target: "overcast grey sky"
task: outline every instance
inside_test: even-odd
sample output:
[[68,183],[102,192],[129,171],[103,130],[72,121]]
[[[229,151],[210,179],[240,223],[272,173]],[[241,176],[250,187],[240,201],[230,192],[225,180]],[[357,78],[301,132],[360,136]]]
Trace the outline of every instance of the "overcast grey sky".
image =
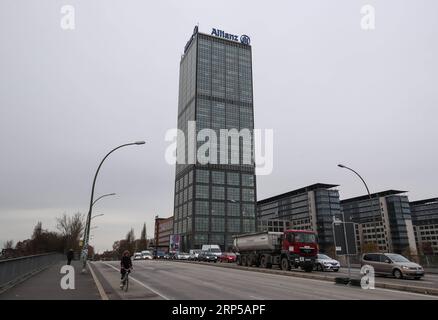
[[[29,237],[36,222],[40,220],[45,228],[54,229],[56,217],[64,213],[86,212],[93,174],[102,156],[113,147],[123,143],[143,139],[147,141],[146,146],[126,148],[112,155],[102,169],[96,188],[97,195],[116,191],[117,196],[103,200],[95,208],[95,212],[106,214],[94,220],[97,225],[92,243],[100,251],[111,248],[113,241],[124,237],[130,227],[134,227],[138,237],[143,222],[147,223],[149,236],[153,234],[154,215],[171,216],[173,207],[174,167],[164,162],[164,153],[169,144],[164,139],[165,130],[176,127],[180,53],[198,22],[200,31],[209,33],[212,27],[232,33],[250,35],[253,48],[255,127],[274,129],[274,169],[271,175],[257,177],[258,200],[316,182],[339,183],[342,198],[364,194],[365,190],[355,176],[335,166],[340,162],[355,168],[365,177],[373,193],[389,188],[407,190],[411,200],[437,196],[437,148],[438,2],[426,0],[258,1],[169,1],[1,0],[0,5],[0,245],[8,239],[20,240]],[[366,4],[374,5],[376,12],[376,30],[362,31],[360,8]],[[62,30],[60,8],[67,3],[76,9],[76,30]]]

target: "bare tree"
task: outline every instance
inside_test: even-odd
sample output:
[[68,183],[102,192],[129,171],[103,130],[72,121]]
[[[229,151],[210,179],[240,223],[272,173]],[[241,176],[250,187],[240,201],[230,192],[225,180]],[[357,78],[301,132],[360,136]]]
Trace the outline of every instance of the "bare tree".
[[85,225],[84,224],[84,215],[78,212],[71,216],[64,213],[61,217],[56,219],[57,223],[56,227],[61,233],[65,240],[66,249],[70,249],[77,250],[79,247],[79,240],[83,233]]
[[5,242],[3,246],[3,249],[13,249],[13,240],[9,240]]

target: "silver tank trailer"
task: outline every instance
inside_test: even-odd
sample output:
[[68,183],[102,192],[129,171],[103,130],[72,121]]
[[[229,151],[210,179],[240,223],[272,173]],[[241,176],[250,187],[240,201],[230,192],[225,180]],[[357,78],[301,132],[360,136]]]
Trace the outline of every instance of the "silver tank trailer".
[[258,233],[247,234],[239,235],[234,237],[234,246],[237,251],[242,252],[248,251],[269,250],[274,250],[278,249],[280,243],[279,239],[283,233],[281,232],[260,232]]

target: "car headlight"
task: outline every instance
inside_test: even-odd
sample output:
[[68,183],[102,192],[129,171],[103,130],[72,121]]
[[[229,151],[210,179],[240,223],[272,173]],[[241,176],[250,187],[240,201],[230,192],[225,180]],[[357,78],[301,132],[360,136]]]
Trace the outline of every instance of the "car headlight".
[[330,263],[326,261],[323,261],[324,266],[325,265],[328,265]]
[[407,266],[402,266],[402,269],[408,270],[410,268]]

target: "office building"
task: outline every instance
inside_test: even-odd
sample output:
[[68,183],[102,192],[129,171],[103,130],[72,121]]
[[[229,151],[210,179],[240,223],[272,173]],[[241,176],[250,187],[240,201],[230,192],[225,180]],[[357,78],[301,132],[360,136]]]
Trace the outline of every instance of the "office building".
[[157,215],[155,218],[154,242],[154,249],[161,250],[168,253],[170,241],[170,237],[173,233],[173,216],[166,218],[159,218]]
[[[213,28],[212,35],[201,33],[196,26],[194,31],[186,45],[180,63],[178,114],[178,128],[183,134],[178,138],[174,206],[174,233],[181,236],[181,247],[184,251],[199,248],[204,244],[219,244],[224,251],[232,247],[233,235],[248,232],[254,232],[256,228],[255,212],[256,200],[256,185],[252,135],[254,127],[253,117],[252,66],[251,49],[248,36],[235,36]],[[209,159],[207,163],[199,160],[197,152],[207,140],[198,141],[202,129],[209,129],[221,138],[221,130],[235,129],[240,132],[246,128],[250,134],[249,139],[238,138],[237,143],[233,142],[225,151],[211,141],[208,153]],[[196,121],[195,138],[191,132],[193,121]],[[244,150],[250,150],[248,162],[248,155]]]
[[340,218],[340,207],[339,192],[335,189],[338,185],[318,183],[268,198],[257,202],[257,218],[259,221],[266,220],[286,220],[290,222],[289,229],[308,230],[312,230],[316,232],[318,236],[318,241],[321,252],[326,252],[333,248],[334,243],[333,236],[333,216]]
[[410,202],[410,206],[415,237],[419,253],[425,255],[438,255],[438,198],[431,198],[433,199],[428,199]]
[[262,220],[257,220],[257,231],[262,232],[267,232],[265,231],[272,232],[283,232],[289,229],[291,229],[291,222],[287,220],[271,219],[264,219]]
[[414,234],[408,197],[404,195],[405,191],[393,190],[388,190],[382,192],[371,194],[372,201],[368,195],[359,196],[341,201],[342,210],[345,216],[345,220],[356,223],[357,237],[357,246],[359,252],[368,245],[371,246],[376,246],[376,238],[379,251],[413,255],[417,254]]

